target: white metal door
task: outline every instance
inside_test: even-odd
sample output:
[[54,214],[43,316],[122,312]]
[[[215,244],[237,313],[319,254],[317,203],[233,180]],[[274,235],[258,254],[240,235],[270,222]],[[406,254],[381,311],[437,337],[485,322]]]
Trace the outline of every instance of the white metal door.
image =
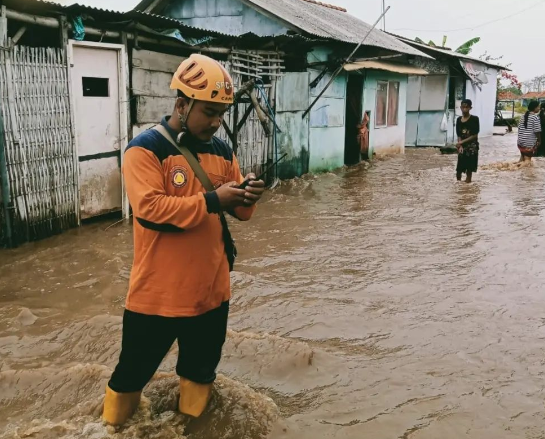
[[119,51],[114,48],[74,46],[72,47],[71,74],[72,88],[75,116],[75,128],[78,151],[81,219],[83,219],[122,209],[122,191],[120,165],[120,150],[121,146],[120,133],[120,80]]

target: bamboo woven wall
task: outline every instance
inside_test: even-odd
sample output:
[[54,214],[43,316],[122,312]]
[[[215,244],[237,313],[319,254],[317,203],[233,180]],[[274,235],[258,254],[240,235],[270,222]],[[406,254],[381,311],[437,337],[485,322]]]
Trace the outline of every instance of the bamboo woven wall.
[[[233,50],[228,62],[222,62],[233,78],[235,89],[239,88],[245,80],[251,79],[262,80],[267,83],[264,86],[269,104],[274,108],[276,80],[282,73],[284,68],[283,61],[276,52],[259,52],[240,50]],[[261,173],[266,164],[272,160],[274,153],[273,135],[267,136],[256,114],[254,110],[238,133],[237,140],[238,144],[237,159],[243,175],[253,172],[257,174]],[[225,117],[226,124],[233,130],[234,126],[234,108],[232,108]],[[238,109],[239,121],[250,104],[241,102]],[[220,128],[218,136],[229,143],[229,139],[224,129]],[[263,108],[268,108],[260,93],[257,93],[258,100]],[[269,125],[272,134],[272,121]],[[273,176],[268,176],[269,180]]]
[[16,243],[42,238],[77,225],[78,221],[77,209],[78,191],[77,182],[76,153],[72,134],[67,67],[64,51],[60,49],[17,46],[8,51],[0,50],[0,109],[4,121],[5,135],[5,148],[10,190],[13,234]]

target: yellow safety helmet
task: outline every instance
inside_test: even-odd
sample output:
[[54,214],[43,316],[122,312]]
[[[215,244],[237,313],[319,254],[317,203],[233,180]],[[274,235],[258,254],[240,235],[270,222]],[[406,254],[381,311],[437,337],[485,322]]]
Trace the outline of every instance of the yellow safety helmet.
[[234,88],[232,78],[225,68],[218,62],[210,57],[199,54],[194,54],[181,63],[173,77],[170,88],[182,91],[189,99],[228,104],[233,103],[234,97]]

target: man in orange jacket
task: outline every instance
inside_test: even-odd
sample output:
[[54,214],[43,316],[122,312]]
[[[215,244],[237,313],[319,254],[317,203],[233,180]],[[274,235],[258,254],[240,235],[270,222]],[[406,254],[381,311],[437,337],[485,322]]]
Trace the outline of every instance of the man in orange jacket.
[[103,418],[108,424],[121,425],[133,414],[139,403],[142,390],[152,377],[175,340],[178,340],[179,352],[176,371],[180,378],[179,411],[197,418],[204,410],[209,400],[226,333],[230,294],[230,277],[221,214],[227,212],[243,221],[249,220],[264,191],[264,181],[256,181],[253,173],[245,177],[252,181],[243,189],[236,188],[244,181],[232,149],[215,135],[234,96],[233,82],[228,72],[217,61],[202,55],[193,55],[182,62],[172,79],[171,88],[177,90],[178,95],[172,115],[163,119],[161,124],[174,140],[182,132],[181,142],[197,159],[216,189],[207,192],[180,151],[156,129],[149,129],[130,142],[124,156],[123,174],[134,217],[134,260],[123,320],[122,348],[119,361],[106,389]]

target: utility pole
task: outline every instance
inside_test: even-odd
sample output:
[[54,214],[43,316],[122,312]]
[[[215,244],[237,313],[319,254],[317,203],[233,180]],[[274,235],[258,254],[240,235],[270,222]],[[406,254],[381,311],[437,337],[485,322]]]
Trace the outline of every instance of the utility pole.
[[383,31],[386,31],[386,13],[385,15],[384,13],[386,9],[386,0],[382,0],[382,11],[380,11],[384,14],[383,16]]

